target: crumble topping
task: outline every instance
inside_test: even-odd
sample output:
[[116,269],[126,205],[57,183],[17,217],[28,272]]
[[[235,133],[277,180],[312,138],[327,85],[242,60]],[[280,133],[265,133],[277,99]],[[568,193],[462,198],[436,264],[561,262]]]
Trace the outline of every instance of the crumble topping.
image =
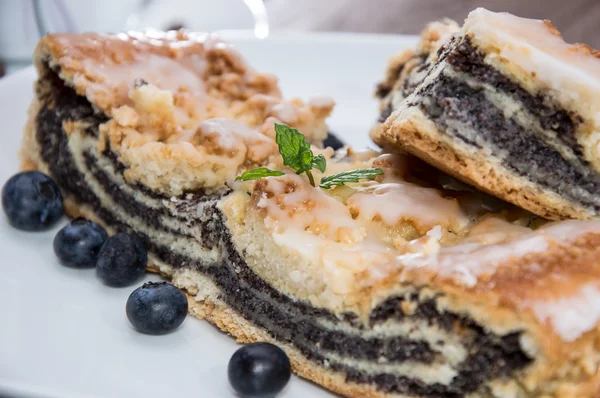
[[176,195],[188,190],[201,189],[209,190],[220,188],[226,181],[233,180],[240,171],[258,165],[269,163],[271,157],[278,154],[273,127],[274,123],[289,123],[309,131],[308,139],[315,143],[320,142],[327,132],[324,120],[331,111],[330,103],[324,108],[307,105],[299,100],[286,101],[271,95],[257,94],[242,102],[238,102],[227,108],[220,100],[206,98],[206,113],[197,117],[178,106],[171,92],[159,89],[150,83],[131,90],[130,97],[133,103],[131,107],[123,106],[118,109],[115,117],[100,128],[110,139],[111,148],[118,152],[122,161],[128,166],[125,175],[128,180],[141,182],[153,189]]
[[[274,76],[253,71],[234,48],[213,35],[201,35],[181,32],[131,32],[114,35],[87,34],[83,35],[57,34],[45,36],[38,49],[51,55],[36,57],[37,62],[48,62],[48,67],[58,73],[60,77],[111,119],[100,127],[100,131],[126,168],[125,177],[129,183],[141,183],[156,191],[175,196],[193,190],[216,191],[243,170],[268,163],[277,150],[274,139],[273,123],[284,123],[301,130],[309,142],[320,146],[328,131],[324,121],[333,110],[333,100],[321,97],[305,102],[298,99],[284,100]],[[106,149],[106,141],[101,139],[100,150]]]
[[201,122],[190,141],[194,146],[201,145],[207,148],[210,152],[221,155],[227,156],[233,154],[242,153],[247,161],[257,164],[260,164],[266,161],[270,155],[274,153],[277,149],[275,141],[270,137],[263,135],[258,131],[236,121],[224,118],[213,118]]
[[600,285],[598,282],[589,282],[581,287],[570,297],[553,300],[546,302],[539,301],[532,304],[534,313],[541,322],[547,322],[562,336],[565,341],[570,342],[575,341],[583,332],[591,330],[596,327],[600,319]]

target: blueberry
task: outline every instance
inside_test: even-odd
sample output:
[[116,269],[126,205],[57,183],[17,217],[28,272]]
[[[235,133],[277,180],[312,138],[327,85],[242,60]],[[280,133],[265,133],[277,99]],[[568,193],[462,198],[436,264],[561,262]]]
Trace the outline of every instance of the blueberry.
[[126,304],[126,313],[129,320],[134,327],[140,332],[153,335],[165,334],[174,330],[182,324],[186,316],[188,309],[188,303],[185,294],[180,290],[174,286],[166,282],[157,283],[149,282],[135,290],[129,297]]
[[56,235],[53,242],[54,251],[62,264],[72,267],[81,268],[95,266],[100,248],[108,238],[106,231],[96,223],[82,218],[76,218],[60,230]]
[[285,387],[289,380],[291,375],[291,367],[289,359],[283,350],[276,346],[268,343],[254,343],[245,346],[237,350],[230,360],[228,367],[228,375],[229,381],[233,388],[241,397],[250,398],[262,398],[273,397],[281,391]]
[[121,287],[129,285],[135,282],[144,274],[147,263],[147,253],[141,241],[134,235],[127,233],[119,233],[107,239],[100,249],[96,265],[96,271],[98,276],[105,284],[115,287]]
[[29,171],[19,173],[10,178],[5,184],[2,190],[2,207],[11,225],[18,229],[28,231],[39,231],[47,229],[57,222],[63,216],[63,199],[57,184],[49,176],[37,171]]
[[339,149],[343,148],[345,145],[338,137],[337,135],[330,131],[329,131],[327,136],[323,143],[324,148],[329,147],[337,151]]

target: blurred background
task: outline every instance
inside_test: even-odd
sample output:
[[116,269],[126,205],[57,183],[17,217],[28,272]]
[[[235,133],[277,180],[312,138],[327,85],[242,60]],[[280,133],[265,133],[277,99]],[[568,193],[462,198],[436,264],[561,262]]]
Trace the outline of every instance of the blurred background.
[[204,31],[245,29],[253,31],[257,37],[264,38],[282,31],[310,31],[418,34],[427,22],[445,17],[461,21],[465,18],[469,11],[477,7],[485,7],[495,11],[506,11],[525,17],[550,19],[570,42],[583,42],[600,49],[600,0],[351,0],[0,0],[0,76],[13,72],[29,64],[33,49],[40,36],[47,32],[65,31],[72,32],[97,31],[108,32],[153,28],[162,30],[183,27],[193,30]]

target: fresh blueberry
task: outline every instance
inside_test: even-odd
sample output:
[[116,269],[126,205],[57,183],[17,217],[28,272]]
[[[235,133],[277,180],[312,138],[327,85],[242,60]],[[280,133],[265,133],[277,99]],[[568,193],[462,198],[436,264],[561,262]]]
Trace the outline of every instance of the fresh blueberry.
[[56,235],[53,242],[54,251],[62,264],[72,267],[80,268],[89,267],[95,267],[100,249],[108,237],[106,231],[96,223],[82,218],[76,218],[60,230]]
[[248,398],[261,398],[274,397],[285,387],[289,380],[291,375],[291,365],[289,359],[283,350],[276,346],[268,343],[260,342],[247,345],[237,350],[230,360],[228,367],[228,375],[229,381],[233,388],[241,397]]
[[157,283],[149,282],[135,290],[129,297],[126,304],[126,313],[129,320],[134,327],[141,332],[147,334],[156,335],[168,333],[174,330],[182,324],[186,316],[188,309],[188,303],[185,294],[180,290],[174,286],[166,282]]
[[119,233],[107,239],[100,249],[96,265],[96,271],[98,276],[105,284],[115,287],[121,287],[129,285],[135,282],[145,273],[145,269],[147,265],[147,253],[141,241],[134,235],[127,233]]
[[327,136],[323,143],[324,148],[329,147],[330,147],[336,151],[342,148],[346,145],[337,137],[337,135],[330,131],[329,131]]
[[57,222],[63,216],[63,200],[59,189],[57,185],[49,176],[37,171],[28,171],[19,173],[10,178],[5,184],[2,190],[2,207],[11,225],[18,229],[28,231],[39,231],[47,229]]

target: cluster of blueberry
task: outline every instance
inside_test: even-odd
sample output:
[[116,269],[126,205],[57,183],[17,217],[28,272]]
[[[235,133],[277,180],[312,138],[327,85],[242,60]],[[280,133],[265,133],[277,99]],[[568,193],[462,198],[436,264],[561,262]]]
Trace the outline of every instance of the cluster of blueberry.
[[[95,267],[97,275],[102,282],[113,287],[129,286],[139,280],[145,272],[147,261],[147,253],[142,242],[133,234],[121,232],[110,237],[102,227],[94,222],[83,218],[76,218],[58,232],[53,240],[53,248],[60,262],[66,266],[77,268]],[[8,180],[2,189],[2,207],[11,225],[18,229],[28,231],[39,231],[47,229],[56,223],[63,215],[63,199],[57,184],[48,176],[37,171],[29,171],[17,174]],[[243,397],[273,397],[283,389],[290,379],[291,369],[289,358],[279,347],[266,343],[253,343],[240,348],[231,358],[228,368],[229,381],[236,392]],[[126,314],[133,326],[142,333],[153,334],[163,334],[173,331],[182,324],[187,314],[188,304],[185,294],[173,285],[166,282],[157,283],[149,282],[136,289],[129,297],[126,304]]]

